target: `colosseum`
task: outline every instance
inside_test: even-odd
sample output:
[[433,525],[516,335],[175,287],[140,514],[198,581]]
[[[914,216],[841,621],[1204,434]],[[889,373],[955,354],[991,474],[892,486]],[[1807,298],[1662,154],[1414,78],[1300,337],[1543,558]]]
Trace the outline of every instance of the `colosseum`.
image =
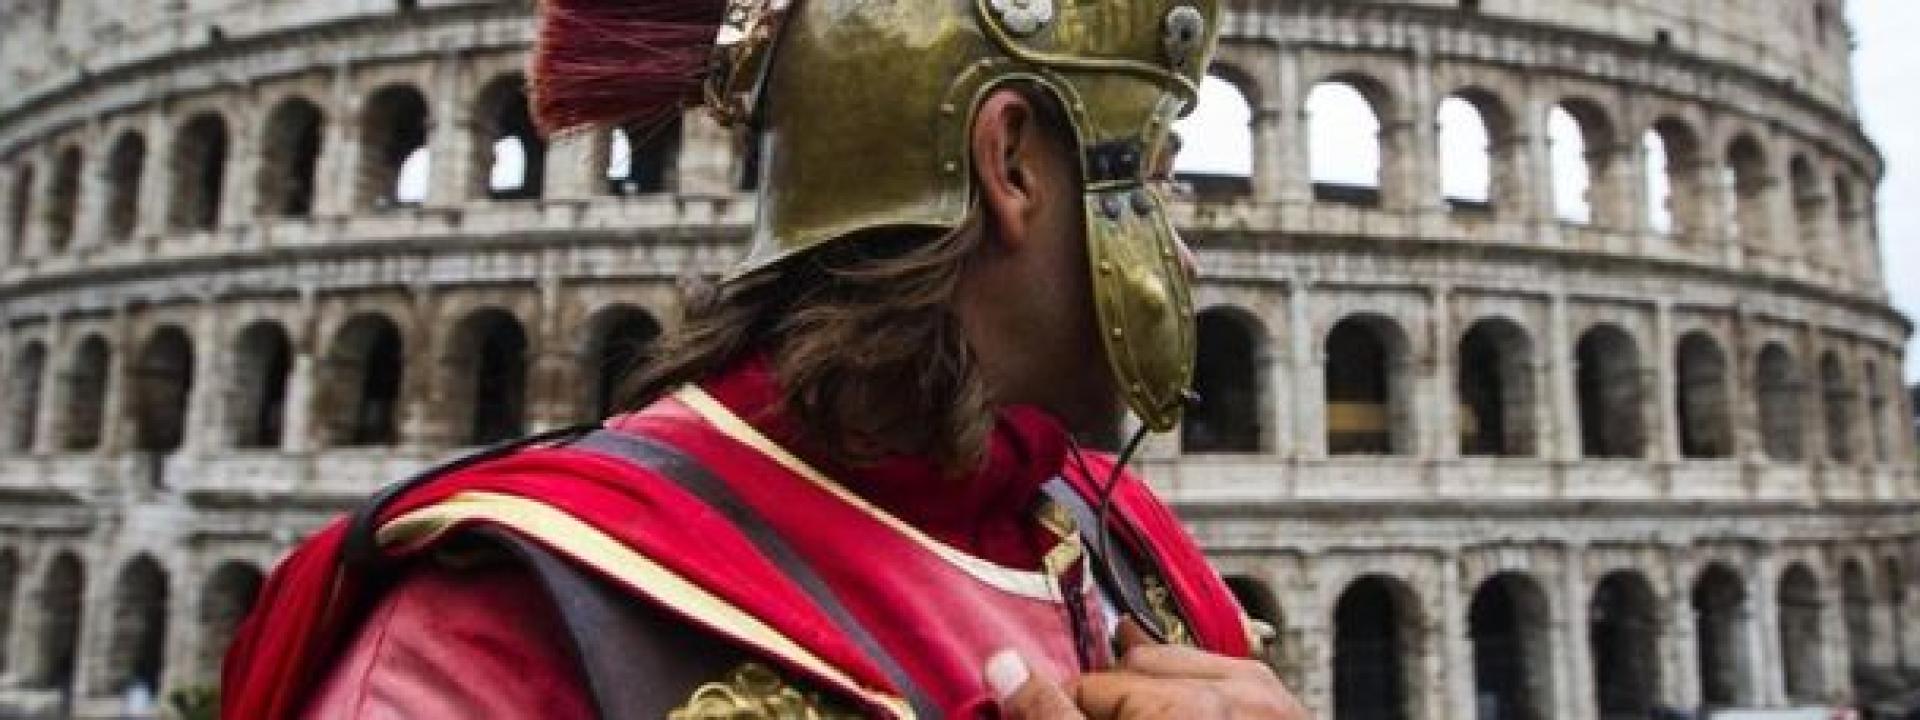
[[[1898,374],[1911,326],[1887,304],[1872,200],[1884,162],[1859,126],[1843,0],[1232,0],[1225,47],[1199,112],[1225,130],[1188,137],[1188,148],[1229,162],[1179,176],[1179,217],[1201,260],[1201,407],[1180,434],[1150,441],[1142,465],[1203,541],[1250,612],[1279,630],[1266,657],[1321,716],[1343,720],[1610,719],[1699,710],[1897,705],[1920,678],[1920,478]],[[522,71],[533,25],[524,0],[8,0],[0,8],[0,484],[0,716],[122,717],[139,697],[213,685],[222,648],[271,565],[305,533],[384,484],[463,448],[601,415],[610,386],[676,311],[685,284],[717,274],[739,255],[755,210],[755,157],[698,112],[669,125],[542,139],[528,121]]]

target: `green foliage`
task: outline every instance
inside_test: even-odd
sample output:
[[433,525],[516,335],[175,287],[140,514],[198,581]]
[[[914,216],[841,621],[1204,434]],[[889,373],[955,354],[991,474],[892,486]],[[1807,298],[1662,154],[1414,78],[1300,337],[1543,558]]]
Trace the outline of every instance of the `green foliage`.
[[194,686],[178,689],[168,695],[167,702],[174,717],[180,720],[215,720],[219,717],[220,699],[219,689],[214,686]]

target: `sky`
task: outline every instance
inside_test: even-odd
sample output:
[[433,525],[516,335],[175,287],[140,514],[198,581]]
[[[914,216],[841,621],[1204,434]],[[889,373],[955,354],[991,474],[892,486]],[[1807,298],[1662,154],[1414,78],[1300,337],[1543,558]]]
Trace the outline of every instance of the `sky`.
[[[1920,35],[1920,3],[1913,0],[1850,0],[1849,14],[1857,45],[1855,60],[1857,96],[1867,130],[1887,159],[1888,172],[1879,194],[1881,242],[1887,281],[1896,306],[1910,317],[1920,317],[1920,203],[1920,143],[1920,49],[1912,41]],[[1309,98],[1311,133],[1328,147],[1356,148],[1354,152],[1312,154],[1311,173],[1316,182],[1370,183],[1378,168],[1377,125],[1360,94],[1344,86],[1321,86]],[[1179,126],[1185,142],[1177,171],[1243,175],[1251,173],[1250,111],[1228,83],[1209,78],[1195,112]],[[1471,106],[1456,98],[1440,108],[1443,190],[1449,198],[1484,201],[1488,182],[1487,137]],[[1549,118],[1556,212],[1566,221],[1584,221],[1591,215],[1583,199],[1585,170],[1576,122],[1562,109]],[[1650,169],[1664,166],[1663,150],[1655,144],[1648,147]],[[1910,357],[1906,373],[1909,382],[1920,381],[1920,358]],[[1665,173],[1652,172],[1648,179],[1655,194],[1664,194]],[[1651,219],[1655,227],[1666,227],[1669,218],[1657,215]]]

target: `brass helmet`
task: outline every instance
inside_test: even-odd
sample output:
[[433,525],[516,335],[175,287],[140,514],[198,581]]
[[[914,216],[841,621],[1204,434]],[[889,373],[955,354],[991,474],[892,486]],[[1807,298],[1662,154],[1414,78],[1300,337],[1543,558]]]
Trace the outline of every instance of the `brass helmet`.
[[1070,119],[1081,153],[1086,232],[1099,322],[1111,367],[1136,415],[1151,429],[1164,432],[1176,425],[1191,376],[1195,343],[1190,293],[1174,231],[1149,176],[1169,154],[1172,123],[1191,108],[1218,40],[1219,0],[805,0],[789,5],[775,0],[734,0],[721,34],[719,72],[709,75],[708,100],[724,120],[752,120],[760,131],[762,201],[749,255],[735,276],[753,272],[837,238],[880,227],[956,228],[967,220],[975,200],[970,159],[971,128],[978,104],[994,88],[1019,80],[1053,94]]

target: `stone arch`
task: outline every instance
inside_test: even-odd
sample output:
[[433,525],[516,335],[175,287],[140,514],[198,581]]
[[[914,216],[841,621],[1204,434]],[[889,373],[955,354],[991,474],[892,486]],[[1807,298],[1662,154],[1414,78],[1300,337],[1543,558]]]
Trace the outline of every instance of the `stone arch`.
[[1597,709],[1603,719],[1651,717],[1659,696],[1661,679],[1659,640],[1661,624],[1657,594],[1645,575],[1637,570],[1616,570],[1605,575],[1596,586],[1590,603],[1588,637],[1594,674]]
[[429,140],[432,123],[426,96],[411,85],[397,84],[378,89],[365,100],[360,119],[360,153],[355,181],[356,206],[377,209],[419,204],[424,199],[431,172],[431,155]]
[[8,223],[8,258],[14,260],[22,258],[27,247],[26,240],[33,221],[37,179],[35,165],[23,162],[16,166],[13,173]]
[[197,632],[199,647],[196,670],[201,680],[218,681],[224,653],[241,623],[252,609],[264,581],[264,575],[258,567],[243,561],[229,561],[222,564],[211,573],[202,590],[198,617],[199,625]]
[[1439,105],[1438,115],[1442,199],[1455,211],[1493,212],[1501,199],[1509,197],[1515,179],[1508,166],[1512,162],[1514,127],[1511,110],[1496,94],[1480,88],[1468,87],[1451,94]]
[[[1250,195],[1255,163],[1253,127],[1255,110],[1244,83],[1237,81],[1238,73],[1222,73],[1217,66],[1204,80],[1200,89],[1199,102],[1193,113],[1176,124],[1175,131],[1180,137],[1180,151],[1175,161],[1174,172],[1180,181],[1202,199],[1225,199]],[[1207,132],[1195,132],[1203,127]]]
[[77,346],[69,369],[65,377],[62,448],[69,451],[87,451],[97,449],[101,442],[106,418],[105,407],[112,374],[112,353],[109,343],[98,334],[89,334]]
[[1553,656],[1551,638],[1553,623],[1546,593],[1533,577],[1520,572],[1504,572],[1488,578],[1474,592],[1468,611],[1469,636],[1472,647],[1478,717],[1489,720],[1544,720],[1552,716],[1552,678]]
[[[21,566],[18,553],[12,548],[0,548],[0,638],[12,639],[19,608],[17,603]],[[0,642],[0,672],[12,673],[16,671],[14,659],[10,652],[10,642]]]
[[1535,422],[1535,359],[1532,339],[1520,325],[1506,318],[1487,318],[1474,322],[1460,340],[1456,383],[1461,451],[1465,455],[1490,456],[1532,456],[1538,452]]
[[1837,352],[1829,351],[1822,355],[1819,362],[1822,400],[1825,422],[1828,460],[1839,463],[1848,463],[1854,461],[1853,424],[1855,391],[1848,377],[1842,360]]
[[590,421],[606,417],[620,410],[625,381],[649,358],[655,342],[661,334],[661,326],[648,311],[630,305],[615,305],[597,311],[588,322],[589,332],[583,356],[583,375],[591,380],[584,402],[585,417]]
[[234,446],[242,448],[278,448],[283,440],[289,381],[293,362],[293,350],[287,332],[277,321],[263,320],[250,324],[238,335],[233,350],[230,386],[228,390],[228,420]]
[[1212,452],[1249,453],[1260,452],[1263,444],[1266,406],[1263,377],[1265,349],[1264,342],[1265,331],[1257,318],[1239,308],[1219,307],[1202,311],[1197,318],[1198,351],[1195,364],[1194,389],[1200,398],[1200,405],[1189,410],[1181,425],[1181,439],[1183,452],[1203,453]]
[[1410,342],[1397,322],[1383,315],[1360,314],[1347,317],[1333,326],[1326,336],[1323,362],[1325,378],[1327,447],[1330,454],[1410,454],[1413,450],[1413,415],[1409,406],[1410,372]]
[[1708,565],[1696,578],[1691,593],[1691,606],[1696,615],[1698,668],[1700,676],[1700,696],[1707,707],[1747,706],[1753,704],[1756,690],[1749,681],[1752,663],[1750,635],[1753,630],[1750,601],[1744,580],[1737,571],[1725,563],[1716,562]]
[[1418,668],[1424,645],[1423,628],[1419,599],[1413,589],[1397,578],[1371,574],[1353,581],[1344,589],[1335,606],[1333,621],[1333,719],[1404,720],[1420,716]]
[[1561,101],[1550,108],[1547,122],[1553,183],[1555,214],[1560,220],[1584,224],[1602,223],[1606,205],[1601,196],[1613,152],[1614,138],[1613,123],[1600,103],[1584,98],[1572,98]]
[[1777,595],[1783,686],[1788,698],[1797,704],[1813,705],[1826,701],[1826,686],[1821,655],[1826,645],[1826,635],[1822,623],[1823,610],[1818,578],[1805,563],[1794,562],[1783,571],[1779,580]]
[[137,359],[129,386],[136,445],[141,451],[165,453],[179,449],[185,440],[192,387],[195,375],[195,354],[188,334],[177,326],[166,325],[153,332],[143,346]]
[[13,362],[9,379],[7,418],[11,450],[18,452],[28,452],[34,449],[38,433],[38,419],[43,396],[47,351],[44,343],[37,340],[28,343],[21,349]]
[[1833,181],[1833,205],[1839,233],[1838,249],[1841,257],[1863,275],[1869,275],[1877,260],[1878,246],[1873,236],[1871,201],[1855,191],[1856,184],[1845,172],[1836,175]]
[[1702,227],[1701,209],[1706,205],[1698,168],[1702,162],[1700,137],[1687,122],[1675,116],[1667,115],[1655,120],[1643,137],[1643,146],[1647,160],[1645,181],[1647,189],[1649,224],[1656,231],[1682,236],[1694,233]]
[[456,325],[446,353],[441,359],[442,372],[446,373],[444,411],[459,424],[460,441],[472,445],[484,445],[524,434],[529,342],[521,324],[511,312],[498,308],[484,308],[470,313]]
[[121,569],[114,584],[107,650],[95,691],[101,693],[119,693],[138,684],[157,694],[162,685],[165,663],[169,594],[168,573],[152,556],[142,555],[127,562]]
[[282,101],[269,112],[257,178],[259,214],[266,217],[304,217],[313,213],[319,161],[323,144],[324,114],[316,104],[304,98],[294,97]]
[[1776,461],[1799,461],[1804,453],[1803,401],[1805,389],[1800,371],[1790,351],[1779,342],[1769,342],[1760,351],[1756,364],[1756,399],[1758,406],[1762,449],[1769,458]]
[[73,682],[79,658],[78,650],[85,590],[85,570],[79,558],[71,552],[62,552],[50,562],[43,578],[36,603],[39,613],[36,637],[37,659],[30,685],[37,688],[68,690]]
[[1646,437],[1643,410],[1645,393],[1639,349],[1632,336],[1618,325],[1602,324],[1592,327],[1580,336],[1575,348],[1576,384],[1583,454],[1595,458],[1639,458],[1645,455]]
[[1325,202],[1373,207],[1381,205],[1387,170],[1391,160],[1385,133],[1386,119],[1392,117],[1386,86],[1375,78],[1350,73],[1333,75],[1314,85],[1306,99],[1310,172],[1315,200]]
[[172,150],[170,168],[171,199],[168,208],[168,226],[175,231],[211,230],[218,225],[223,201],[226,171],[230,147],[230,136],[226,120],[216,112],[205,112],[194,116],[180,127]]
[[610,194],[624,196],[668,192],[678,187],[678,163],[684,139],[683,118],[678,113],[655,122],[642,124],[632,124],[614,128],[608,132],[607,188]]
[[1684,335],[1676,346],[1675,375],[1676,420],[1682,456],[1686,458],[1723,458],[1731,456],[1733,449],[1733,428],[1731,406],[1732,391],[1726,354],[1717,340],[1706,331],[1693,331]]
[[59,152],[55,159],[52,182],[46,204],[45,231],[48,251],[52,253],[63,253],[73,242],[80,199],[83,159],[82,151],[77,147],[66,147]]
[[1767,198],[1772,181],[1769,165],[1770,161],[1760,143],[1750,134],[1740,133],[1727,146],[1725,157],[1729,193],[1728,218],[1729,235],[1749,246],[1766,247],[1765,237],[1769,227],[1768,221]]
[[352,316],[334,333],[320,368],[317,398],[321,404],[316,413],[324,427],[327,444],[334,446],[368,446],[393,444],[399,440],[398,419],[405,368],[404,338],[397,325],[387,316],[375,312]]
[[497,78],[486,84],[479,94],[473,113],[476,158],[473,166],[484,174],[476,178],[477,196],[497,200],[523,200],[540,198],[544,190],[545,161],[547,148],[531,117],[526,78],[516,73]]
[[1272,590],[1265,582],[1253,577],[1242,575],[1229,575],[1223,579],[1245,614],[1254,621],[1266,625],[1272,632],[1272,639],[1265,648],[1255,648],[1255,652],[1284,680],[1291,682],[1298,678],[1298,670],[1293,661],[1293,648],[1287,644],[1287,625],[1284,610]]
[[136,131],[127,131],[120,134],[109,151],[102,185],[107,192],[103,227],[107,237],[118,240],[130,237],[138,225],[138,214],[147,154],[145,137]]

